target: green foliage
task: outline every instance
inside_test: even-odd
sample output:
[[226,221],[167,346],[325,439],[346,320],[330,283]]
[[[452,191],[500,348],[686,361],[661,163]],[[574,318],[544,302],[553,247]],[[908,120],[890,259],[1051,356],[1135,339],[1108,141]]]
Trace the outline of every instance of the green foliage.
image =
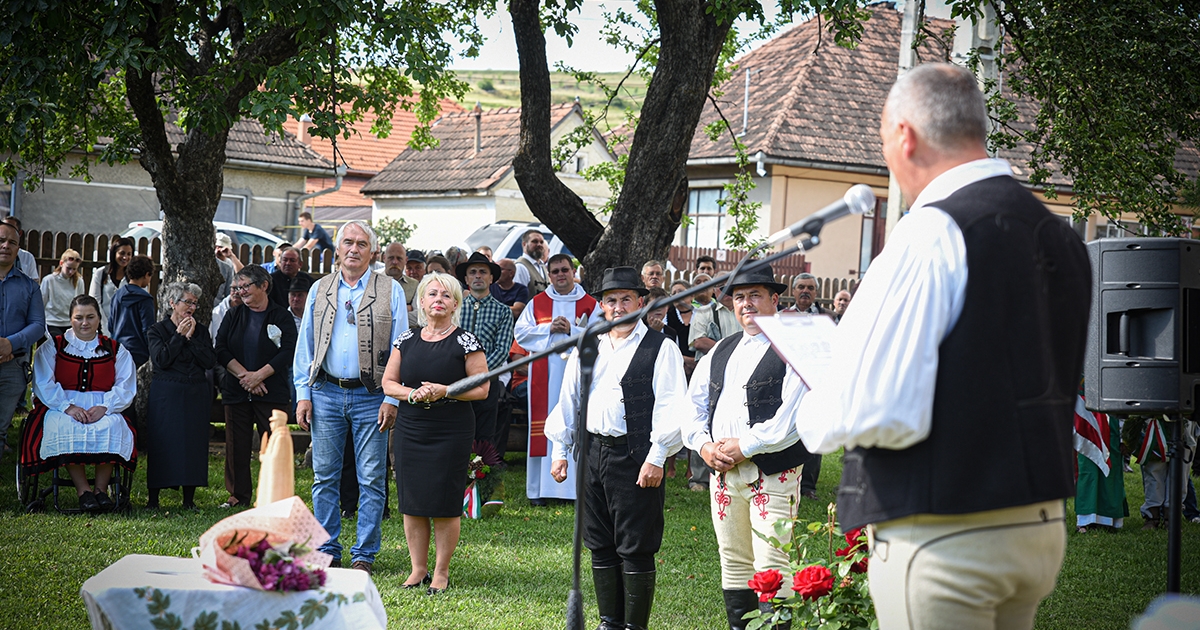
[[410,239],[417,226],[408,224],[403,218],[390,219],[388,218],[383,218],[370,223],[377,236],[381,248],[385,247],[389,244],[394,242],[405,243]]
[[[1019,0],[1001,5],[996,16],[1009,42],[997,61],[1006,72],[1003,87],[992,80],[987,86],[997,129],[990,139],[996,147],[1012,147],[1019,143],[1032,145],[1031,183],[1048,186],[1056,172],[1072,178],[1078,219],[1095,212],[1114,220],[1131,212],[1153,233],[1180,234],[1184,225],[1171,210],[1172,204],[1197,205],[1195,174],[1179,167],[1174,160],[1180,148],[1200,140],[1200,41],[1194,34],[1200,31],[1200,16],[1193,2],[1161,2],[1142,0],[1114,3],[1096,3],[1067,0]],[[956,15],[972,15],[979,10],[980,0],[959,0],[953,4]],[[1041,105],[1035,116],[1014,106],[1015,97],[1025,97]]]
[[[190,0],[168,3],[143,0],[103,3],[46,0],[12,3],[0,16],[0,102],[4,115],[0,130],[0,175],[9,181],[25,169],[29,187],[59,170],[70,150],[89,150],[76,174],[85,174],[89,163],[123,161],[164,141],[162,119],[177,123],[183,130],[218,138],[242,116],[260,121],[268,130],[279,132],[288,116],[312,115],[311,134],[325,138],[348,137],[351,126],[371,110],[386,122],[397,106],[413,110],[424,124],[434,120],[440,98],[460,96],[467,86],[445,70],[453,52],[449,41],[461,41],[471,53],[480,43],[473,16],[490,5],[472,0],[453,0],[433,4],[412,0],[354,0],[220,1]],[[131,106],[129,84],[149,78],[158,112]],[[424,127],[414,134],[412,145],[425,147],[432,139]],[[375,131],[387,134],[387,123],[380,123]],[[181,168],[199,167],[180,160]]]
[[495,92],[495,87],[490,79],[484,79],[478,82],[479,89],[488,92]]

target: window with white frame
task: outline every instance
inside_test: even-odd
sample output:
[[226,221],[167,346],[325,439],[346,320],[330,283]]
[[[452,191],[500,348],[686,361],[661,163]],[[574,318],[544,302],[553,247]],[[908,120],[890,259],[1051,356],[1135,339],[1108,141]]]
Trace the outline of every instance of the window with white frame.
[[232,223],[244,224],[247,198],[243,196],[235,195],[223,194],[218,204],[214,220]]
[[719,203],[726,195],[724,188],[696,188],[689,191],[687,214],[690,220],[687,225],[681,227],[680,232],[679,245],[694,247],[719,248],[723,247],[725,233],[729,226],[724,207]]

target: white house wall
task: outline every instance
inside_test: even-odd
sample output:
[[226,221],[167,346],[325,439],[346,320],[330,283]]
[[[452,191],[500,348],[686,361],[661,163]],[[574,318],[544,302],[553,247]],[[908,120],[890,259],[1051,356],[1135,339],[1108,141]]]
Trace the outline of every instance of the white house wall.
[[388,219],[403,219],[416,228],[406,247],[427,250],[434,249],[443,250],[453,245],[462,245],[468,236],[479,227],[496,221],[496,199],[492,196],[472,196],[468,197],[447,197],[373,198],[373,220]]

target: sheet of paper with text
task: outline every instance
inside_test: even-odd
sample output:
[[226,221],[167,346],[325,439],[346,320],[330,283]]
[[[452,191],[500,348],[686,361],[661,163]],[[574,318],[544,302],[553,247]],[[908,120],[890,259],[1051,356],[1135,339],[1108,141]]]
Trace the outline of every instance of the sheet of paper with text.
[[778,313],[770,316],[757,316],[754,320],[777,352],[801,378],[810,389],[820,389],[823,379],[829,374],[832,357],[832,338],[837,326],[830,316],[793,313]]

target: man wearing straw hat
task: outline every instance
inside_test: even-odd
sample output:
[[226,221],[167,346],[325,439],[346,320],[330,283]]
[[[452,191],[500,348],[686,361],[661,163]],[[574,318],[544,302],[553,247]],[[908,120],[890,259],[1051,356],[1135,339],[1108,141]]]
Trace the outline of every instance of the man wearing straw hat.
[[778,537],[773,527],[778,519],[792,517],[791,510],[799,496],[800,469],[808,454],[797,435],[791,415],[777,413],[783,401],[799,394],[803,383],[774,352],[753,317],[774,315],[786,285],[775,282],[770,266],[741,272],[730,284],[734,312],[742,330],[724,338],[696,364],[680,424],[684,445],[698,453],[714,471],[710,482],[711,516],[719,547],[723,591],[729,628],[744,629],[747,623],[742,617],[759,606],[758,596],[747,585],[756,572],[771,569],[787,570],[788,556],[754,534]]
[[[654,556],[661,546],[664,523],[663,462],[680,449],[679,431],[671,409],[683,403],[686,388],[682,357],[677,345],[661,333],[649,329],[641,320],[634,320],[597,337],[597,356],[587,410],[588,446],[583,540],[591,552],[593,575],[602,630],[632,629],[643,630],[648,627],[656,579]],[[546,433],[554,442],[552,474],[560,484],[567,479],[568,454],[575,442],[580,403],[579,359],[576,352],[568,360],[557,407],[546,421]],[[606,318],[611,321],[639,310],[647,293],[633,267],[606,268],[598,295]]]

